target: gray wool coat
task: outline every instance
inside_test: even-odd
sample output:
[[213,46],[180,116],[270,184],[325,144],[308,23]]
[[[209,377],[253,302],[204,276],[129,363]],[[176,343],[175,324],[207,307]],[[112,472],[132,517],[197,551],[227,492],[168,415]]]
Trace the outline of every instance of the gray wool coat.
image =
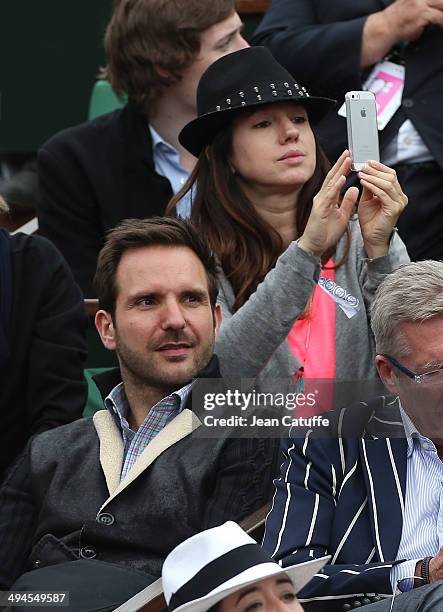
[[[240,376],[247,379],[255,379],[257,391],[272,379],[290,377],[301,366],[290,349],[287,339],[288,334],[297,318],[305,309],[321,273],[321,260],[301,250],[296,242],[292,242],[248,300],[237,312],[233,313],[234,295],[231,285],[224,273],[220,274],[219,302],[223,313],[223,320],[216,344],[216,352],[219,358],[222,375],[227,378]],[[348,318],[340,306],[336,304],[336,327],[335,332],[336,370],[337,380],[356,381],[370,380],[377,377],[374,361],[375,353],[375,343],[370,327],[369,310],[375,291],[385,275],[409,261],[407,250],[397,233],[393,232],[388,255],[369,261],[363,247],[363,241],[357,216],[349,221],[350,237],[350,249],[346,263],[335,271],[335,282],[358,300],[359,310],[355,316]],[[346,247],[346,235],[337,244],[335,260],[340,261]]]

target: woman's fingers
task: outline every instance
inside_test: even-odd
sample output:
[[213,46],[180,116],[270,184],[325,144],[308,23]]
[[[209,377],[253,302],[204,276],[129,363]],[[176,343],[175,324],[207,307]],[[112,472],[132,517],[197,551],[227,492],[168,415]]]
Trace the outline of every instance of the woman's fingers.
[[338,175],[334,181],[331,185],[330,195],[333,196],[330,201],[329,204],[337,204],[338,202],[340,192],[346,182],[346,177],[343,175]]
[[359,177],[363,182],[363,180],[368,184],[376,186],[380,189],[385,193],[397,193],[396,185],[395,185],[390,181],[380,176],[371,175],[364,172],[359,172]]
[[351,165],[351,160],[350,155],[348,150],[345,150],[340,156],[332,167],[327,174],[323,183],[326,184],[347,171],[345,167],[349,166],[349,170]]
[[350,155],[349,150],[345,149],[333,165],[328,174],[333,174],[342,164],[346,157],[350,157]]
[[346,182],[346,176],[349,172],[351,167],[351,159],[348,150],[345,150],[331,169],[326,176],[321,189],[318,195],[317,203],[323,208],[334,207],[338,205],[340,193]]
[[385,165],[380,162],[373,160],[369,160],[366,165],[369,170],[373,169],[376,171],[381,171],[396,176],[396,174],[395,170],[390,167]]
[[386,190],[376,184],[372,181],[366,179],[362,177],[360,177],[360,181],[362,185],[368,189],[372,194],[377,196],[383,200],[386,196]]
[[397,176],[395,170],[378,162],[370,161],[363,168],[359,173],[359,175],[366,175],[363,177],[367,179],[370,177],[377,177],[381,178],[385,180],[389,183],[396,186],[401,192],[400,184],[398,182]]
[[369,181],[365,179],[361,178],[360,180],[362,185],[368,189],[373,195],[378,197],[382,202],[388,198],[394,204],[401,209],[405,207],[408,201],[407,196],[401,192],[401,195],[396,193],[394,198],[388,192],[387,194],[386,188],[378,186],[373,181]]
[[[395,202],[405,206],[407,202],[407,198],[398,182],[396,174],[394,170],[378,162],[370,162],[358,175],[363,186],[370,190],[374,194],[386,201],[386,196]],[[375,167],[375,165],[380,168],[378,171]]]
[[371,190],[374,195],[382,196],[382,195],[386,196],[395,201],[402,203],[407,203],[407,197],[403,192],[397,180],[392,181],[384,177],[366,174],[365,172],[360,172],[359,177],[362,184],[364,186]]
[[315,208],[320,215],[329,214],[330,210],[338,207],[340,196],[340,192],[344,185],[345,185],[346,179],[343,175],[339,175],[336,179],[332,181],[322,188],[314,199]]
[[353,213],[359,196],[359,189],[354,186],[347,189],[343,197],[342,202],[340,208],[343,212],[347,219],[349,219]]
[[401,191],[401,187],[397,177],[396,171],[393,169],[380,163],[380,162],[371,161],[366,164],[363,168],[361,172],[369,176],[377,176],[382,178],[394,185]]

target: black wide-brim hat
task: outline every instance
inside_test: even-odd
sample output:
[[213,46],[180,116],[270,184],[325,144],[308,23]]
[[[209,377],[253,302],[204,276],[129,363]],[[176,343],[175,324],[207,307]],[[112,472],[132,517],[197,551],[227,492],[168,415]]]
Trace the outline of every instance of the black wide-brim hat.
[[280,65],[266,48],[257,46],[245,48],[226,55],[216,61],[205,71],[200,80],[197,91],[197,107],[198,117],[187,124],[179,133],[179,142],[197,158],[207,144],[211,143],[217,133],[231,122],[236,113],[244,109],[277,102],[290,101],[306,107],[310,121],[314,123],[331,109],[336,101],[325,97],[310,96],[305,87],[295,81],[294,77]]

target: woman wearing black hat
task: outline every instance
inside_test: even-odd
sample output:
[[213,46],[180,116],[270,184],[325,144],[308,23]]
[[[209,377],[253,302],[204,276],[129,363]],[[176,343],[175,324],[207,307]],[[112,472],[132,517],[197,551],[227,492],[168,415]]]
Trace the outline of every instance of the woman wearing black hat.
[[372,296],[382,277],[409,259],[405,248],[395,231],[395,224],[407,202],[393,170],[377,162],[370,163],[359,176],[363,189],[359,205],[358,219],[351,216],[358,197],[358,188],[351,187],[340,197],[351,167],[350,152],[345,151],[331,169],[310,126],[334,103],[330,99],[313,97],[262,47],[253,47],[230,54],[215,62],[203,75],[198,88],[198,118],[185,126],[180,135],[180,142],[199,159],[184,189],[171,202],[169,210],[191,189],[193,198],[192,219],[210,242],[220,261],[222,269],[220,296],[224,319],[216,347],[224,376],[266,379],[304,374],[306,378],[364,380],[376,377],[373,361],[374,347],[368,321],[368,307]]

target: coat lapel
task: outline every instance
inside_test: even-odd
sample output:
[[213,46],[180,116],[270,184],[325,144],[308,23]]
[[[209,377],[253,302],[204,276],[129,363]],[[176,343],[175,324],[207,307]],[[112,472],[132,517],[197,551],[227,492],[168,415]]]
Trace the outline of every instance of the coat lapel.
[[378,439],[362,439],[359,444],[360,448],[360,456],[368,494],[369,507],[371,515],[374,544],[380,561],[392,561],[396,559],[402,531],[404,512],[404,504],[406,484],[406,459],[407,443],[404,438],[380,438]]
[[[123,458],[123,445],[121,436],[110,414],[106,411],[101,411],[104,415],[99,418],[95,418],[100,412],[95,414],[94,421],[100,440],[100,459],[107,483],[110,496],[103,505],[100,511],[115,497],[120,493],[152,464],[163,452],[182,439],[189,435],[202,424],[198,417],[190,410],[186,408],[169,422],[146,447],[124,479],[120,483],[120,476]],[[112,425],[120,440],[121,454],[113,453],[109,446],[111,439],[108,431]],[[112,443],[116,443],[115,436],[112,436]],[[106,426],[103,425],[106,419]],[[102,453],[102,443],[104,447]]]
[[111,415],[108,410],[100,410],[94,414],[93,420],[99,439],[100,455],[99,453],[101,467],[104,473],[109,494],[111,495],[118,486],[120,481],[120,475],[122,466],[124,449],[122,437]]

